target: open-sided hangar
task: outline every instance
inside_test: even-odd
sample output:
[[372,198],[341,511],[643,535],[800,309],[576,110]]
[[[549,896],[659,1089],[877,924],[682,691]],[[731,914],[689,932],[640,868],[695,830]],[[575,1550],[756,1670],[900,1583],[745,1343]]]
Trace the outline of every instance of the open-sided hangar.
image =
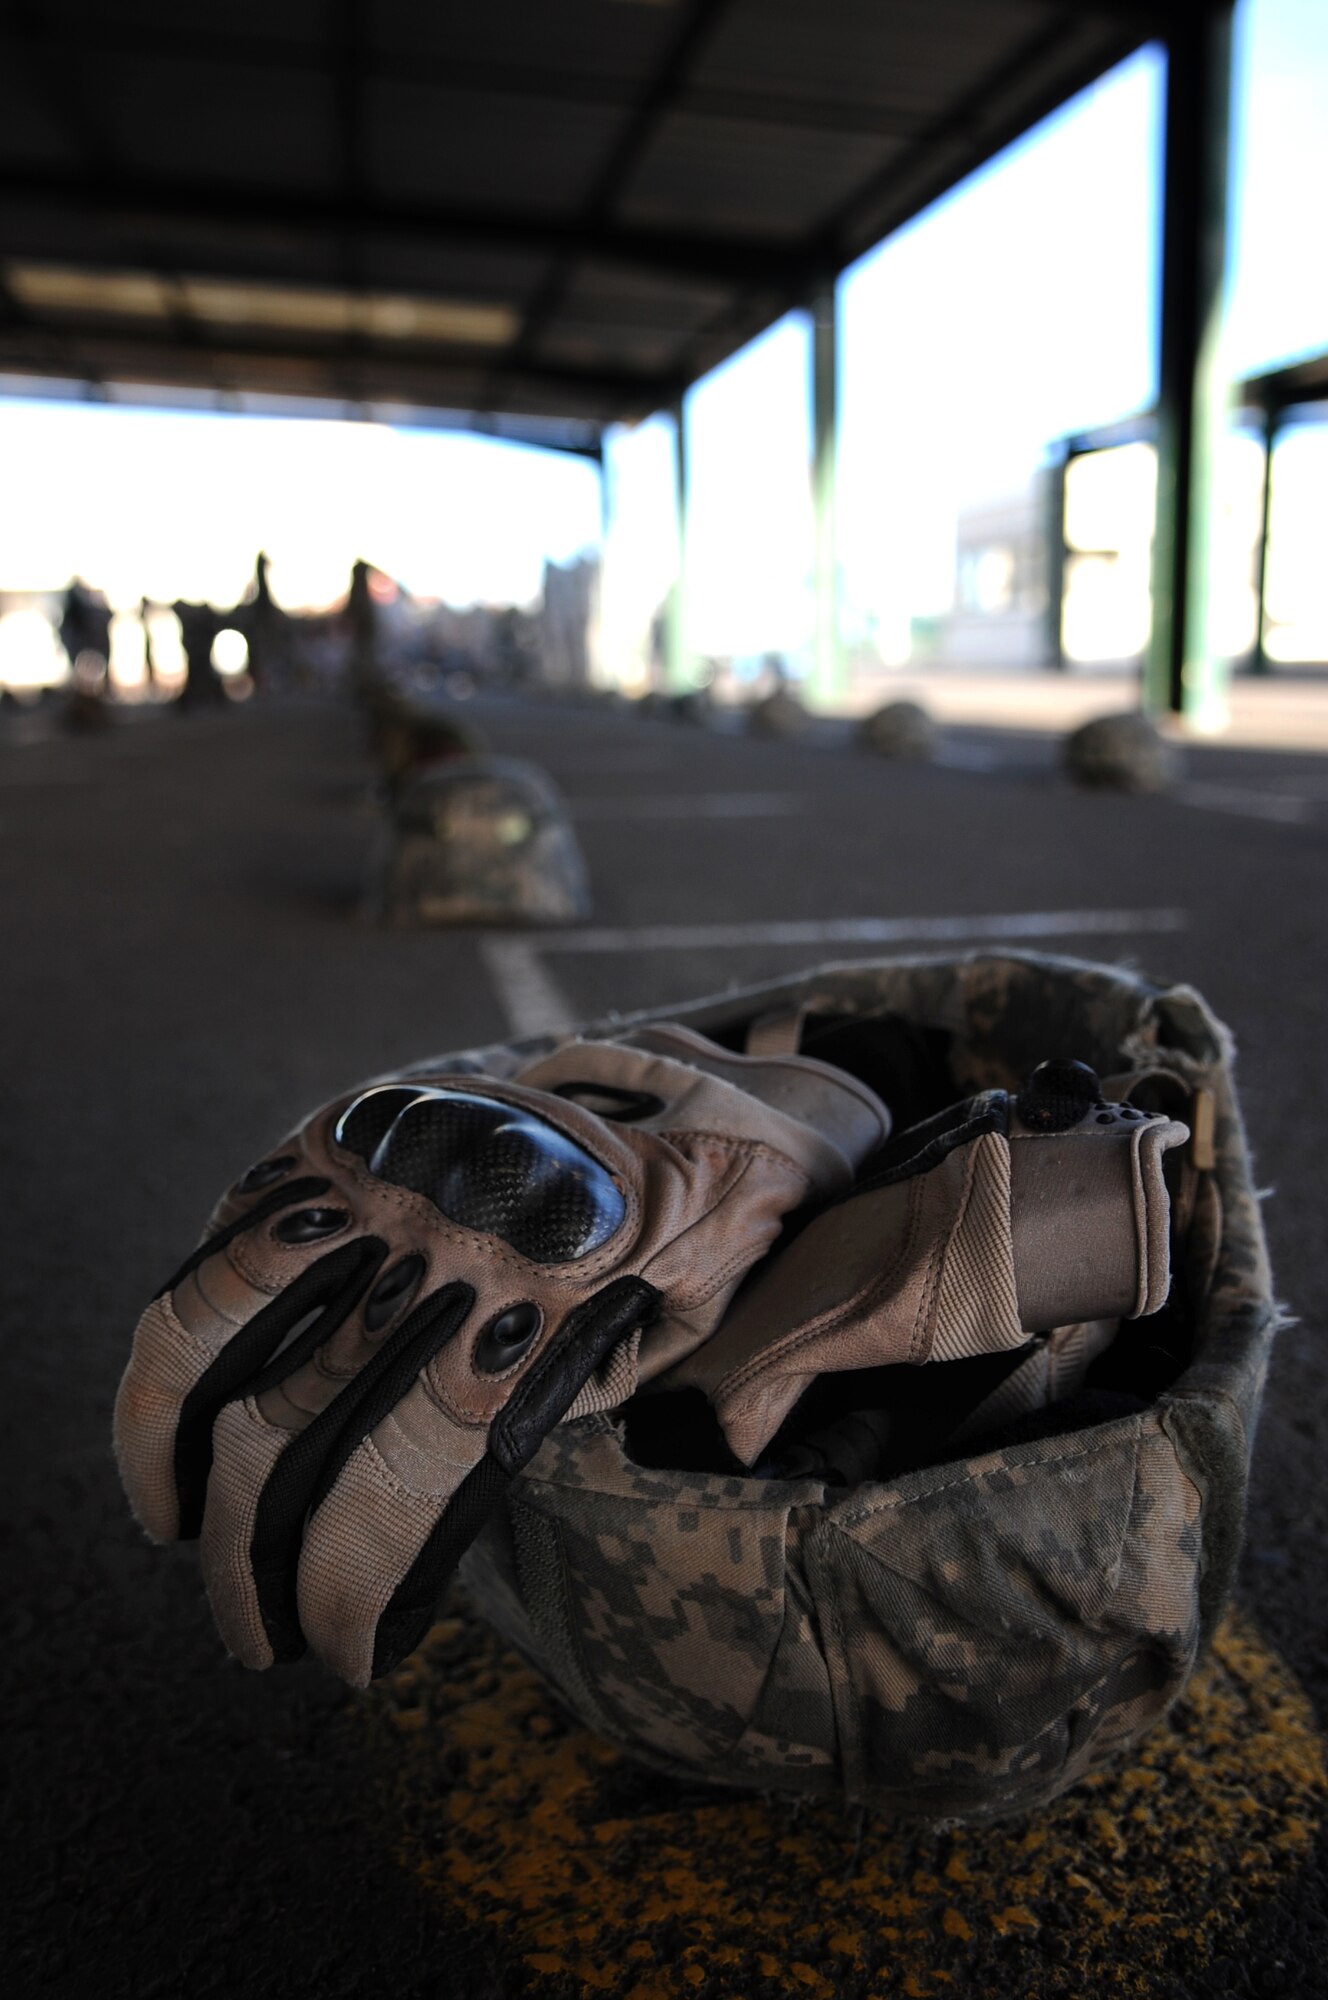
[[429,411],[495,434],[597,454],[604,426],[676,405],[688,385],[791,307],[813,313],[815,481],[818,515],[818,676],[831,683],[836,652],[833,503],[837,335],[834,278],[846,266],[1144,41],[1166,44],[1168,76],[1159,416],[1160,472],[1149,702],[1199,714],[1209,693],[1203,586],[1207,445],[1221,402],[1209,348],[1223,272],[1230,0],[822,0],[494,0],[484,8],[394,0],[239,0],[223,8],[181,10],[161,0],[15,0],[0,13],[0,375],[204,392],[235,408],[264,396],[313,398],[358,412]]

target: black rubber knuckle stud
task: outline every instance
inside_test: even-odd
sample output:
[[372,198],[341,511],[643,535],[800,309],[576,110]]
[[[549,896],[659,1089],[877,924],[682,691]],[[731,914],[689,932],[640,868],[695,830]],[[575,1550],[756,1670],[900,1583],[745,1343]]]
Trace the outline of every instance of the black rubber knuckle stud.
[[1074,1059],[1056,1058],[1041,1063],[1033,1072],[1017,1099],[1018,1114],[1024,1124],[1034,1131],[1054,1132],[1065,1130],[1081,1122],[1087,1112],[1102,1105],[1103,1101],[1099,1079],[1091,1067]]
[[257,1192],[271,1186],[289,1172],[296,1163],[295,1156],[288,1155],[260,1162],[250,1167],[235,1185],[235,1192],[242,1194]]
[[483,1329],[476,1343],[473,1358],[475,1369],[488,1375],[502,1373],[527,1352],[540,1332],[544,1318],[538,1306],[528,1301],[513,1305],[498,1315]]
[[417,1290],[425,1270],[425,1258],[418,1253],[402,1259],[381,1276],[366,1300],[363,1316],[366,1331],[376,1333],[381,1331]]
[[350,1221],[349,1213],[345,1208],[327,1207],[315,1207],[293,1211],[275,1224],[272,1231],[274,1238],[288,1244],[305,1244],[335,1234]]

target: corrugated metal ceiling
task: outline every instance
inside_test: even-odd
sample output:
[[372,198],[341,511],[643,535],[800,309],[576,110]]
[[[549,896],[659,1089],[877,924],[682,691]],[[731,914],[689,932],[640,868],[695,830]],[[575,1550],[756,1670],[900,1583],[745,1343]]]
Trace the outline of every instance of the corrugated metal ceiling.
[[1036,0],[491,0],[245,0],[182,9],[176,0],[12,0],[0,13],[0,372],[420,405],[542,416],[584,443],[606,421],[636,418],[660,404],[1188,6]]

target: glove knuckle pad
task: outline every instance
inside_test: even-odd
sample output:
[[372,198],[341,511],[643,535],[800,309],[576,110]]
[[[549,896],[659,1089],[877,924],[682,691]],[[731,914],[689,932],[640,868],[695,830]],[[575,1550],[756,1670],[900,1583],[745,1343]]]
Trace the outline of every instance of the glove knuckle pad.
[[586,1149],[532,1109],[469,1092],[437,1089],[406,1091],[394,1087],[363,1095],[337,1120],[335,1142],[364,1159],[373,1177],[423,1195],[447,1218],[478,1233],[497,1236],[524,1257],[543,1265],[573,1262],[603,1247],[623,1225],[628,1202],[607,1169]]

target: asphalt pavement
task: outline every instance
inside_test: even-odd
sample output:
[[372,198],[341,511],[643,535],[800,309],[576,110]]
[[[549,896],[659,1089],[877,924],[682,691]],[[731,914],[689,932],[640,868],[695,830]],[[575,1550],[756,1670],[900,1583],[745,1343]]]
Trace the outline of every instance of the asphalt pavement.
[[[469,711],[496,749],[542,761],[568,796],[594,881],[594,918],[569,933],[379,931],[359,915],[377,813],[356,720],[330,704],[256,704],[204,718],[152,713],[84,738],[33,717],[0,726],[0,872],[6,904],[3,1253],[4,1625],[6,1991],[22,1995],[533,1996],[812,1995],[1320,1994],[1328,1952],[1322,1725],[1328,1693],[1324,1598],[1328,1185],[1323,995],[1328,985],[1328,757],[1310,752],[1191,748],[1185,785],[1169,799],[1078,793],[1059,776],[1047,736],[954,729],[935,766],[891,765],[834,738],[768,743],[608,710],[474,702]],[[127,1518],[109,1452],[109,1407],[137,1312],[191,1242],[218,1189],[300,1113],[362,1075],[520,1030],[691,997],[824,961],[1004,940],[1137,966],[1197,986],[1233,1029],[1279,1294],[1295,1321],[1279,1338],[1259,1436],[1237,1615],[1193,1691],[1145,1754],[1033,1823],[908,1840],[887,1828],[645,1778],[577,1730],[456,1599],[420,1657],[387,1685],[354,1697],[312,1665],[251,1677],[223,1658],[189,1550],[152,1551]]]

